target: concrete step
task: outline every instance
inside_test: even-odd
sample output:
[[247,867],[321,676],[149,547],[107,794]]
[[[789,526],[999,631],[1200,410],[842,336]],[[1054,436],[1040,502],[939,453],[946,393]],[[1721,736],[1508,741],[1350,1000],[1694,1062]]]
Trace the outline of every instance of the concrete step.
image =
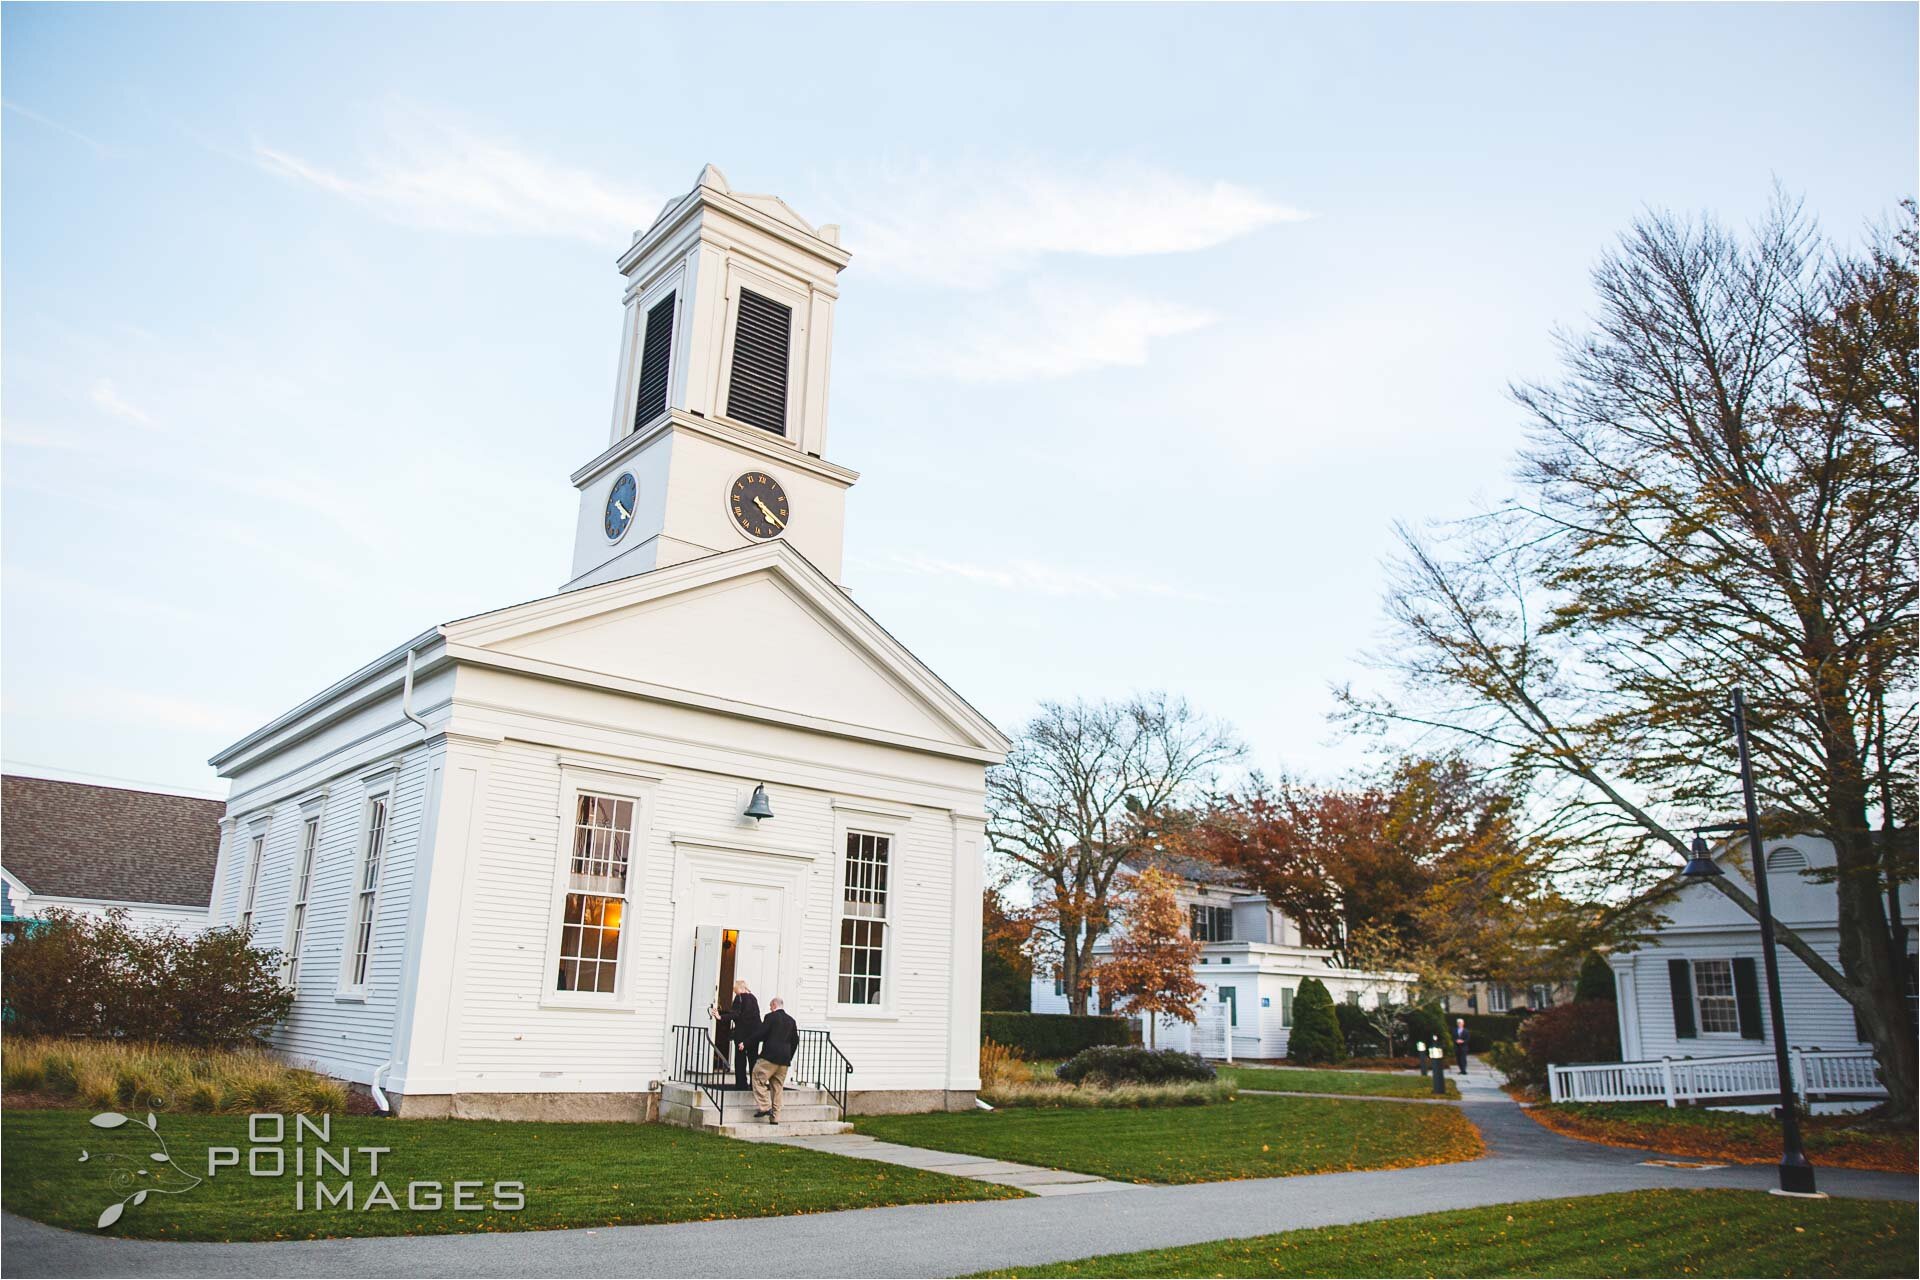
[[782,1122],[773,1126],[764,1121],[751,1121],[740,1123],[731,1123],[708,1130],[723,1136],[744,1141],[767,1141],[799,1136],[833,1135],[851,1133],[852,1125],[838,1120],[816,1120],[798,1121],[787,1116],[783,1108]]

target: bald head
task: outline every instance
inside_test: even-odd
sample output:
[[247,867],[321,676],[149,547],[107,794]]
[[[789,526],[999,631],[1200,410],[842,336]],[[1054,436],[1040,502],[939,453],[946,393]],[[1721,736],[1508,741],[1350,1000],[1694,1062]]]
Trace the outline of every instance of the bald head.
[[775,997],[770,1000],[769,1005],[769,1010],[778,1010],[784,1008],[784,1000],[779,997]]

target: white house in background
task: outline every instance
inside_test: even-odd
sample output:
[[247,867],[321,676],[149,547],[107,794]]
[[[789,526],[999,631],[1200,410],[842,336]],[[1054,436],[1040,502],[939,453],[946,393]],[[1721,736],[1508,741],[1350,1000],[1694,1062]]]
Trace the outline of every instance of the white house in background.
[[10,930],[55,908],[93,916],[123,909],[134,926],[162,925],[188,933],[206,928],[220,838],[221,800],[9,774],[0,781],[0,821],[4,821],[4,845],[0,850],[0,910]]
[[[1758,923],[1708,884],[1681,882],[1663,910],[1668,922],[1633,948],[1614,951],[1607,959],[1614,973],[1623,1060],[1631,1062],[1673,1057],[1715,1057],[1771,1052],[1773,1037],[1767,1013]],[[1813,880],[1808,873],[1835,865],[1833,845],[1819,837],[1795,836],[1766,843],[1769,888],[1774,916],[1805,938],[1820,955],[1839,965],[1836,891],[1832,885]],[[1789,1047],[1835,1051],[1865,1048],[1849,1005],[1783,946],[1777,949]],[[1730,878],[1752,892],[1743,842],[1719,845],[1714,858]],[[1907,939],[1909,988],[1912,992],[1915,939],[1915,885],[1900,887],[1899,903]]]
[[845,493],[858,474],[826,459],[827,385],[837,275],[850,259],[834,226],[811,226],[775,197],[736,193],[711,166],[620,257],[626,316],[611,428],[604,447],[572,475],[580,512],[567,583],[558,594],[430,627],[214,756],[231,786],[213,915],[223,923],[248,919],[262,943],[285,951],[296,1002],[274,1043],[340,1077],[376,1086],[402,1115],[650,1117],[662,1082],[686,1074],[673,1046],[712,1031],[704,1010],[742,976],[764,1001],[782,995],[804,1031],[825,1032],[851,1065],[852,1110],[970,1107],[977,1084],[984,774],[1006,751],[1005,737],[860,608],[839,583]]
[[[1321,981],[1335,1000],[1369,1005],[1406,1001],[1413,992],[1413,976],[1338,968],[1330,950],[1305,945],[1298,925],[1235,873],[1207,861],[1170,855],[1156,856],[1128,862],[1122,876],[1156,864],[1176,879],[1176,892],[1189,917],[1191,935],[1205,944],[1194,971],[1205,989],[1195,1026],[1162,1019],[1154,1032],[1155,1044],[1218,1058],[1227,1056],[1229,1035],[1234,1059],[1277,1059],[1285,1056],[1292,1026],[1293,1004],[1301,982],[1310,977]],[[1037,1013],[1068,1013],[1069,1005],[1063,981],[1036,968],[1030,1008]],[[1110,1011],[1112,1002],[1095,984],[1093,1006]],[[1094,944],[1096,960],[1111,953],[1110,943],[1104,938]]]

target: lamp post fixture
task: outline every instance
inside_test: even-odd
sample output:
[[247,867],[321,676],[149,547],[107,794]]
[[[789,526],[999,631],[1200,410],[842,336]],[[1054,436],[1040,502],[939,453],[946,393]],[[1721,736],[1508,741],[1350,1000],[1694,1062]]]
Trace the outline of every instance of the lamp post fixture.
[[1444,1052],[1440,1044],[1436,1043],[1427,1048],[1432,1078],[1432,1092],[1437,1096],[1445,1096],[1445,1065]]
[[[1774,929],[1763,846],[1761,840],[1746,727],[1743,692],[1737,688],[1732,693],[1732,724],[1736,738],[1746,820],[1744,824],[1753,868],[1780,1103],[1778,1110],[1782,1124],[1783,1152],[1778,1168],[1780,1185],[1776,1193],[1809,1196],[1818,1195],[1814,1171],[1804,1152],[1792,1083],[1790,1058],[1776,958]],[[1690,859],[1682,873],[1689,880],[1701,881],[1725,875],[1710,857],[1704,839],[1696,832]],[[1742,830],[1742,824],[1731,824],[1717,830]]]

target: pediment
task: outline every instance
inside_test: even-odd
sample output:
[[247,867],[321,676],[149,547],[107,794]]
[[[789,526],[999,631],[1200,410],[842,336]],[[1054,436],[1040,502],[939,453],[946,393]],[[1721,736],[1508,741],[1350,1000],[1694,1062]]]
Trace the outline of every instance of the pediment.
[[996,730],[797,553],[775,542],[567,593],[448,625],[448,644],[479,649],[571,681],[601,683],[709,705],[736,706],[867,736],[964,748],[968,754],[1000,755],[1006,743]]

